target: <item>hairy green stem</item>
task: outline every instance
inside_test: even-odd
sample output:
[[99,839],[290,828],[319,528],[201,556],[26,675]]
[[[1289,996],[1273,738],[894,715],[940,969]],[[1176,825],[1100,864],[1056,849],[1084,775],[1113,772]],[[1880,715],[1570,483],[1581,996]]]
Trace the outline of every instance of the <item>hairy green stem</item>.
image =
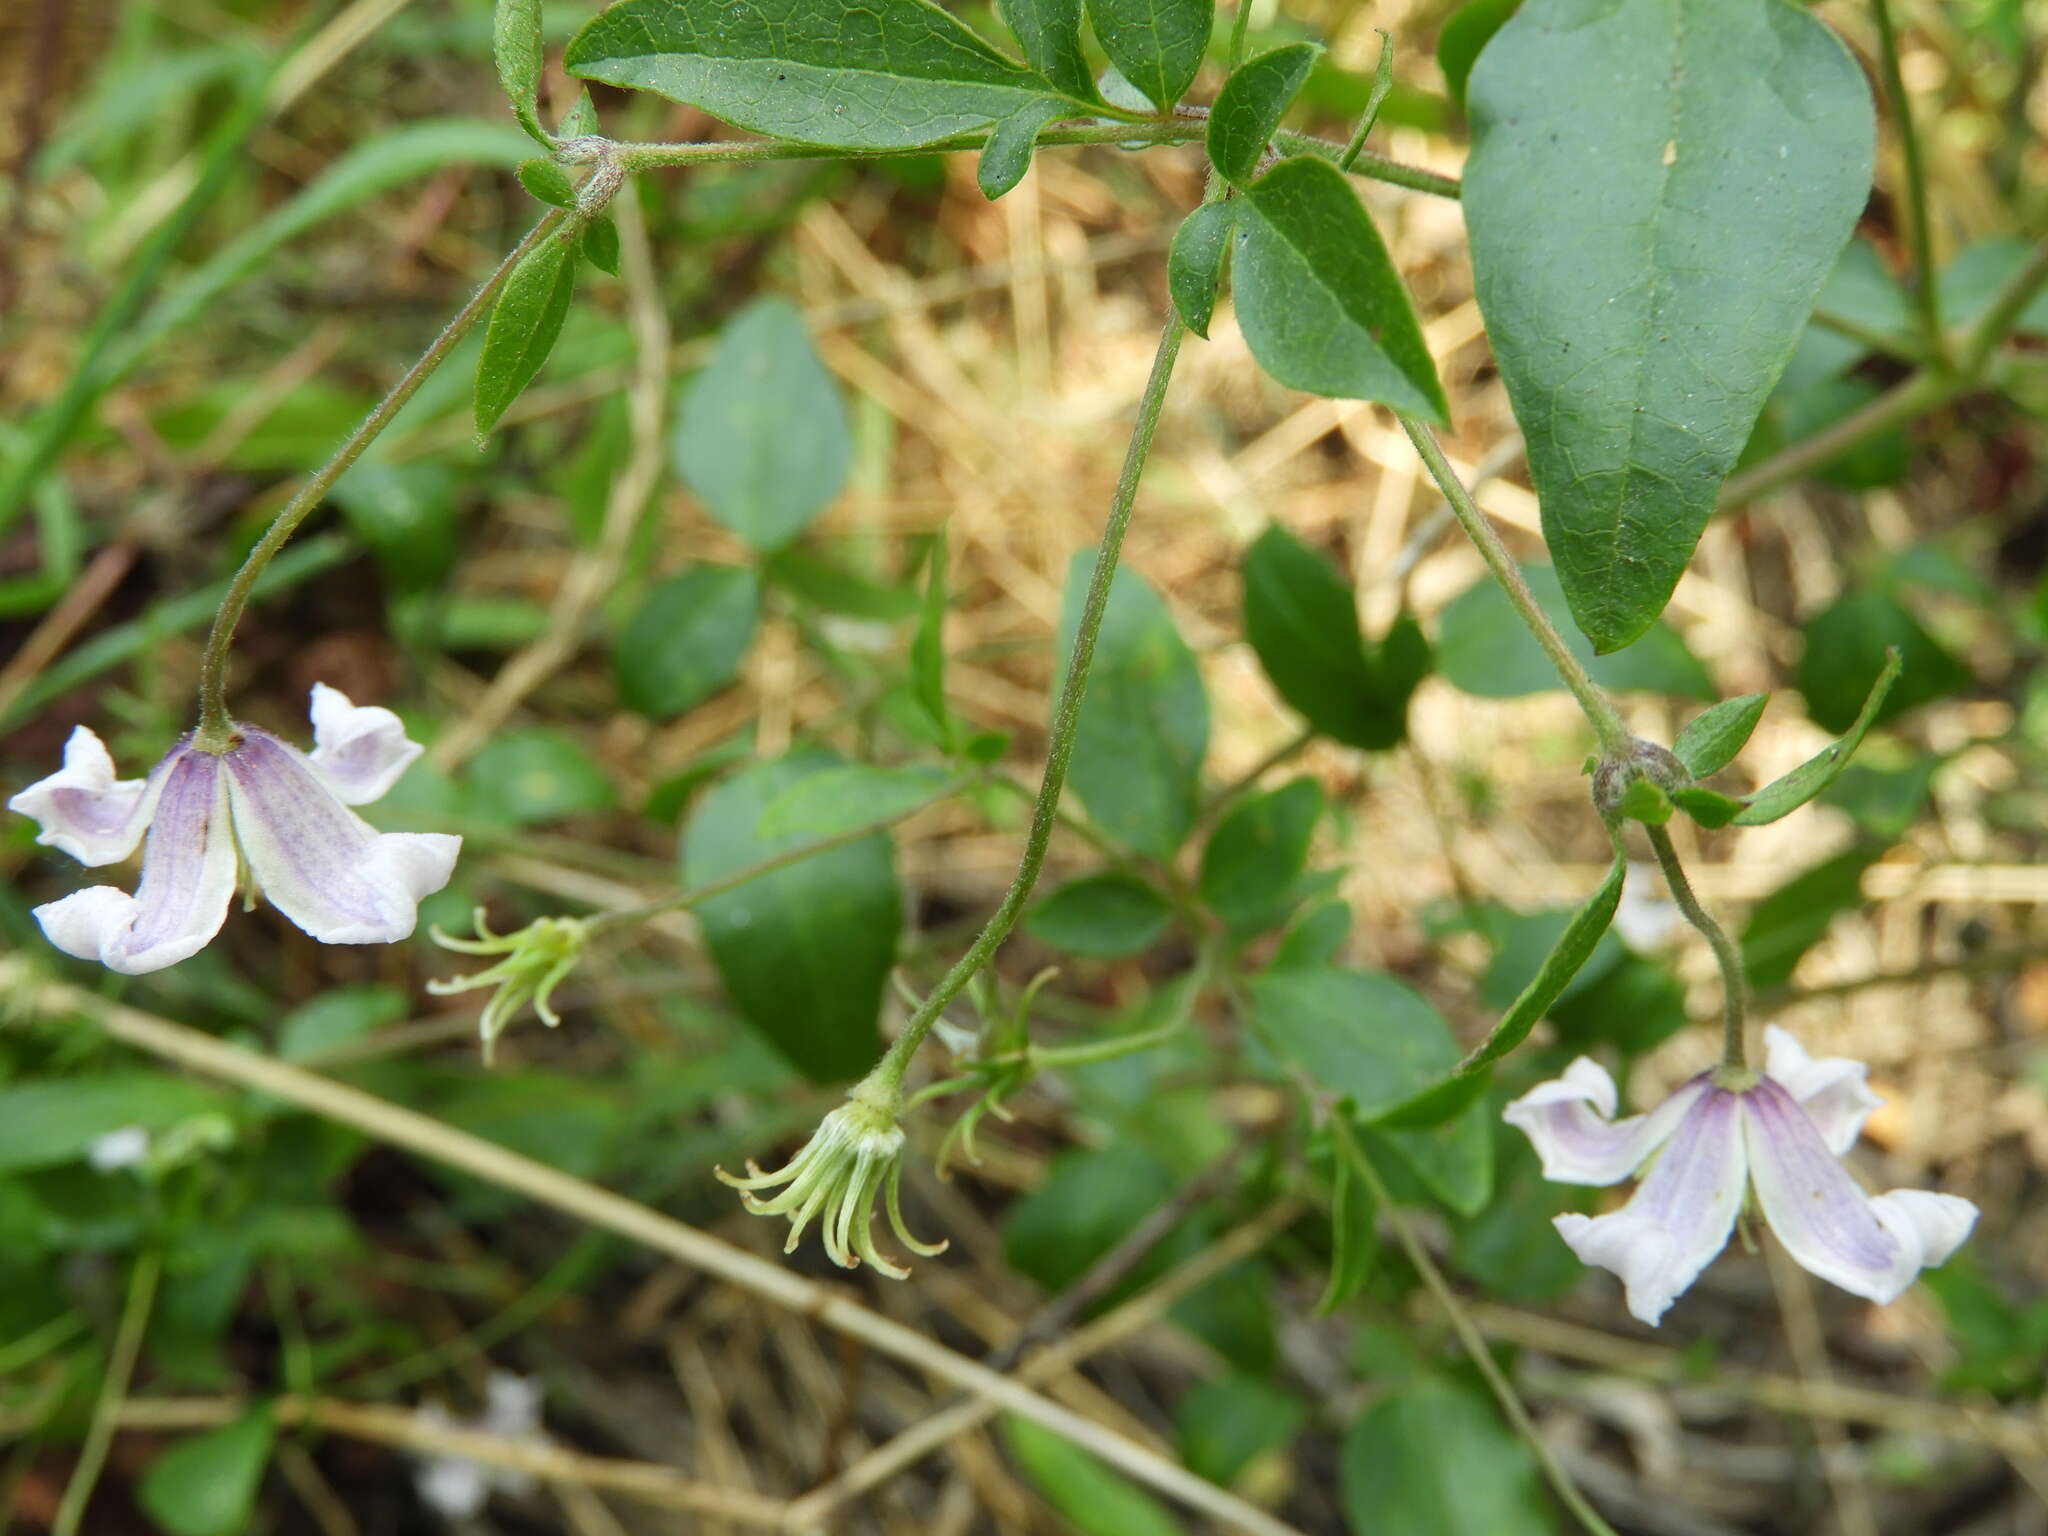
[[[831,149],[779,141],[721,141],[694,143],[615,142],[612,147],[622,168],[628,171],[695,164],[834,159],[890,159],[978,149],[989,136],[981,131],[913,147],[864,150]],[[1201,141],[1206,135],[1207,117],[1177,117],[1129,122],[1067,124],[1047,127],[1036,138],[1037,147],[1088,145],[1168,145]],[[1459,180],[1366,151],[1359,154],[1348,168],[1353,173],[1424,193],[1452,198],[1460,196]],[[1335,163],[1343,157],[1347,147],[1307,134],[1285,131],[1274,135],[1274,144],[1288,153],[1312,154]]]
[[278,513],[230,581],[217,610],[202,655],[199,685],[200,721],[194,744],[205,751],[225,751],[234,730],[226,706],[225,671],[234,631],[255,581],[342,475],[374,441],[487,310],[501,287],[524,256],[557,229],[566,216],[559,211],[550,212],[516,245],[418,359],[339,448]]
[[151,1249],[137,1254],[130,1274],[128,1292],[86,1439],[50,1528],[50,1536],[77,1536],[93,1491],[105,1463],[141,1349],[161,1273],[161,1257]]
[[1908,238],[1914,263],[1914,299],[1926,354],[1939,368],[1948,359],[1948,340],[1942,328],[1927,201],[1927,187],[1921,147],[1901,73],[1896,34],[1889,0],[1871,0],[1880,44],[1880,71],[1900,139],[1906,180],[1905,200],[1908,216]]
[[1747,1069],[1745,1030],[1747,983],[1740,950],[1719,923],[1705,909],[1694,893],[1666,828],[1647,825],[1646,832],[1671,894],[1686,919],[1708,940],[1720,972],[1723,990],[1723,1049],[1721,1066],[1724,1071],[1741,1072]]
[[1603,753],[1614,753],[1626,747],[1633,738],[1619,714],[1545,614],[1494,529],[1450,467],[1430,427],[1413,417],[1395,413],[1446,501],[1520,616],[1576,699],[1592,727]]
[[1052,722],[1047,758],[1020,864],[1004,899],[969,949],[930,992],[864,1084],[882,1092],[897,1092],[910,1059],[945,1009],[996,952],[1018,920],[1043,867],[1072,754],[1083,696],[1137,490],[1158,426],[1168,386],[1185,332],[1177,314],[1170,313],[1163,327],[1092,572]]
[[1592,1536],[1617,1536],[1613,1529],[1589,1503],[1542,1436],[1477,1327],[1392,1196],[1340,1110],[1330,1115],[1329,1122],[1340,1153],[1356,1175],[1363,1181],[1391,1225],[1406,1256],[1444,1312],[1467,1355],[1479,1371],[1513,1428],[1529,1447],[1556,1496]]

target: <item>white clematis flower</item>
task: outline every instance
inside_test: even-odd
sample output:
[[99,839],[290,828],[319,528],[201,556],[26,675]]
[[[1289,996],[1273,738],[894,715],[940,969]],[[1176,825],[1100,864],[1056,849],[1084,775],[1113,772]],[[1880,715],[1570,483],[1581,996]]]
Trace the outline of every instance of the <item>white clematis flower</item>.
[[1866,1088],[1864,1064],[1841,1058],[1812,1059],[1790,1034],[1774,1026],[1766,1028],[1767,1066],[1751,1086],[1738,1090],[1717,1086],[1710,1072],[1691,1079],[1650,1113],[1616,1120],[1617,1088],[1607,1071],[1585,1056],[1506,1107],[1505,1118],[1527,1134],[1551,1180],[1605,1186],[1627,1179],[1657,1154],[1635,1195],[1618,1211],[1595,1217],[1569,1212],[1553,1219],[1564,1240],[1584,1262],[1607,1268],[1624,1281],[1630,1313],[1652,1326],[1726,1245],[1746,1191],[1753,1188],[1764,1218],[1793,1258],[1814,1275],[1879,1304],[1897,1299],[1924,1268],[1939,1265],[1967,1238],[1979,1215],[1976,1206],[1960,1197],[1911,1189],[1867,1196],[1839,1163],[1880,1101]]
[[7,804],[41,824],[39,840],[93,867],[127,858],[147,831],[140,884],[132,895],[113,886],[90,887],[34,910],[47,938],[62,951],[133,975],[162,969],[195,954],[219,931],[242,866],[269,901],[316,940],[338,944],[386,943],[411,935],[420,899],[446,886],[462,840],[447,834],[381,834],[347,808],[380,798],[422,751],[389,709],[355,706],[337,690],[316,683],[310,703],[316,748],[309,755],[261,729],[237,723],[231,749],[215,755],[182,738],[144,780],[117,780],[106,747],[89,727],[74,728],[60,771],[15,795]]

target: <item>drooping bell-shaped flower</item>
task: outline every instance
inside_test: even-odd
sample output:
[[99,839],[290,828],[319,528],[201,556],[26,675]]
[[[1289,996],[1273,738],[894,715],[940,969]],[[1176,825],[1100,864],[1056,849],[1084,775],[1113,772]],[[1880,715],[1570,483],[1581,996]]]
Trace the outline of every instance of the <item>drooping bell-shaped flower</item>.
[[227,751],[210,753],[183,737],[144,780],[118,780],[104,743],[86,726],[74,728],[59,772],[15,794],[8,806],[39,822],[39,839],[94,867],[127,858],[146,834],[140,881],[133,895],[113,886],[89,887],[34,910],[45,934],[59,950],[133,975],[158,970],[196,954],[219,931],[242,870],[269,901],[313,938],[335,944],[387,943],[412,934],[419,900],[447,884],[462,840],[447,834],[381,834],[347,808],[382,797],[421,751],[391,710],[355,706],[338,690],[316,683],[310,698],[315,747],[309,755],[259,728],[237,723]]
[[1767,1067],[1745,1087],[1721,1086],[1711,1072],[1694,1077],[1649,1113],[1616,1120],[1617,1088],[1606,1070],[1585,1056],[1506,1107],[1505,1118],[1529,1136],[1548,1178],[1565,1183],[1608,1186],[1630,1177],[1655,1156],[1634,1196],[1619,1210],[1595,1217],[1570,1212],[1553,1218],[1560,1234],[1582,1261],[1609,1269],[1624,1281],[1630,1313],[1652,1326],[1725,1247],[1746,1194],[1752,1188],[1762,1215],[1790,1255],[1808,1271],[1852,1293],[1883,1304],[1898,1298],[1924,1268],[1941,1264],[1967,1237],[1979,1216],[1975,1205],[1958,1197],[1913,1189],[1866,1195],[1839,1163],[1880,1101],[1868,1090],[1864,1064],[1841,1058],[1812,1059],[1791,1035],[1774,1026],[1766,1029]]

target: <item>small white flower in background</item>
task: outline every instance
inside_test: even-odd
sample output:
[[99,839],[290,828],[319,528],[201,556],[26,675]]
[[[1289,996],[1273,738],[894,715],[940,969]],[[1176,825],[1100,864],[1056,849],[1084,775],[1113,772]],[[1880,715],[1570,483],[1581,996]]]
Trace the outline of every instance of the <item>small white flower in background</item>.
[[94,1170],[103,1174],[141,1165],[149,1154],[151,1142],[148,1131],[140,1125],[131,1125],[104,1134],[94,1139],[87,1150],[87,1161]]
[[381,834],[347,808],[381,798],[422,750],[389,709],[355,706],[339,691],[317,683],[310,698],[315,747],[310,755],[255,727],[237,723],[234,746],[215,756],[182,737],[145,780],[117,780],[106,747],[89,727],[74,728],[61,771],[19,792],[7,804],[43,827],[38,839],[93,867],[125,860],[147,832],[140,883],[132,895],[113,886],[95,886],[34,909],[45,934],[58,949],[132,975],[163,969],[199,951],[219,932],[242,867],[268,900],[314,939],[335,944],[388,943],[413,933],[419,900],[447,884],[462,840],[446,834]]
[[1628,1178],[1656,1155],[1634,1196],[1621,1209],[1595,1218],[1571,1212],[1553,1218],[1558,1230],[1582,1261],[1609,1269],[1624,1281],[1630,1313],[1652,1326],[1724,1248],[1748,1189],[1787,1252],[1810,1273],[1879,1304],[1897,1299],[1924,1268],[1939,1265],[1968,1237],[1979,1215],[1975,1205],[1957,1196],[1899,1189],[1874,1197],[1863,1193],[1838,1160],[1855,1142],[1869,1113],[1882,1102],[1867,1089],[1864,1064],[1841,1058],[1812,1059],[1791,1035],[1773,1025],[1766,1029],[1766,1068],[1747,1088],[1720,1087],[1709,1072],[1689,1080],[1650,1113],[1616,1120],[1617,1088],[1606,1070],[1585,1056],[1506,1107],[1505,1118],[1528,1135],[1550,1180],[1608,1186]]
[[[423,1502],[448,1519],[469,1519],[480,1513],[491,1494],[499,1491],[518,1497],[532,1490],[535,1478],[523,1470],[488,1465],[457,1456],[430,1456],[415,1469],[415,1486]],[[430,1426],[468,1428],[514,1440],[539,1440],[542,1391],[536,1380],[497,1370],[487,1380],[485,1406],[481,1417],[458,1421],[440,1403],[429,1403],[415,1410],[414,1418]]]
[[1638,952],[1657,948],[1683,922],[1683,915],[1674,901],[1644,894],[1656,872],[1654,866],[1632,863],[1628,867],[1622,894],[1612,921],[1612,927],[1627,947]]

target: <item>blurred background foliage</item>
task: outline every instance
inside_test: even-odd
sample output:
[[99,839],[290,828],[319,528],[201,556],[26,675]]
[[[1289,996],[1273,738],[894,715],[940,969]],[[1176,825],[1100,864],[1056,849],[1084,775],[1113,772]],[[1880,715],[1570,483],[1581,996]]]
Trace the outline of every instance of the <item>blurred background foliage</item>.
[[[515,1027],[487,1072],[472,1043],[481,999],[422,992],[458,967],[434,948],[323,949],[262,908],[185,965],[104,988],[132,1004],[346,1080],[768,1252],[782,1232],[743,1219],[709,1170],[788,1149],[868,1062],[900,1002],[959,953],[1007,880],[1044,737],[1044,705],[1162,307],[1165,237],[1201,191],[1198,152],[1055,151],[1003,202],[981,198],[971,156],[701,167],[634,183],[673,344],[649,509],[611,504],[636,447],[626,291],[591,269],[547,368],[480,451],[469,420],[475,338],[406,410],[274,570],[238,644],[236,708],[295,737],[313,681],[398,708],[431,751],[374,818],[469,839],[456,884],[422,912],[451,931],[657,897],[934,795],[946,758],[990,773],[903,824],[606,944],[561,992],[562,1028]],[[1115,1315],[1128,1323],[1056,1395],[1310,1531],[1519,1533],[1557,1528],[1531,1467],[1397,1252],[1357,1241],[1376,1213],[1339,1179],[1244,1016],[1333,1045],[1332,1074],[1359,1070],[1404,1029],[1474,1039],[1523,987],[1606,856],[1579,774],[1580,722],[1382,418],[1260,381],[1227,315],[1182,364],[1119,582],[1051,879],[961,1028],[1028,1010],[1041,1043],[1097,1042],[1187,1021],[1155,1050],[1043,1075],[1006,1100],[944,1183],[922,1171],[967,1098],[938,1099],[915,1125],[911,1225],[954,1242],[903,1288],[852,1276],[874,1305],[973,1355]],[[1815,1050],[1869,1059],[1885,1098],[1865,1177],[1954,1189],[1985,1207],[1978,1240],[1909,1301],[1880,1312],[1734,1254],[1651,1336],[1560,1246],[1547,1218],[1591,1194],[1547,1185],[1493,1108],[1582,1049],[1632,1067],[1638,1102],[1702,1064],[1702,964],[1640,872],[1618,925],[1484,1104],[1440,1133],[1386,1133],[1388,1169],[1577,1478],[1629,1532],[2038,1532],[2048,1449],[2031,1409],[2048,1366],[2048,938],[2037,919],[2048,744],[2048,298],[1972,389],[1717,520],[1658,629],[1595,670],[1660,739],[1712,698],[1778,689],[1745,768],[1760,783],[1850,724],[1885,645],[1907,658],[1877,735],[1819,809],[1774,827],[1697,836],[1699,888],[1738,919],[1754,982]],[[27,1018],[0,1032],[0,1512],[21,1530],[53,1528],[112,1359],[139,1350],[119,1433],[81,1529],[98,1532],[698,1531],[721,1519],[570,1476],[547,1482],[433,1456],[437,1424],[557,1443],[781,1500],[823,1481],[936,1402],[931,1385],[768,1306],[277,1102],[164,1071],[72,1020]],[[540,211],[512,171],[532,150],[502,107],[484,0],[18,0],[0,35],[0,764],[11,787],[49,772],[73,723],[91,722],[131,772],[186,728],[199,633],[237,556]],[[1906,5],[1906,75],[1927,141],[1945,303],[1963,324],[2048,229],[2048,12],[2013,0]],[[1063,1438],[1015,1421],[967,1433],[840,1513],[840,1529],[1133,1532],[1194,1528]],[[1307,124],[1340,137],[1390,29],[1400,80],[1382,116],[1390,154],[1453,172],[1465,145],[1449,6],[1292,1],[1254,14],[1254,43],[1327,42],[1303,99]],[[1474,305],[1456,206],[1377,186],[1366,195],[1420,304],[1468,469],[1556,606]],[[1849,254],[1759,426],[1751,462],[1824,431],[1906,375],[1895,138]],[[46,955],[28,909],[75,882],[16,816],[0,828],[0,935]],[[598,90],[606,131],[641,140],[718,136],[694,111]],[[1364,626],[1311,666],[1285,599],[1308,591]],[[485,704],[505,667],[563,640],[567,655],[507,709]],[[1217,932],[1243,985],[1197,990],[1188,965]],[[557,599],[579,570],[602,599],[565,637]],[[1832,0],[1817,9],[1870,59],[1868,14]],[[122,1339],[146,1264],[154,1286],[140,1339]],[[945,668],[915,642],[939,600]],[[557,45],[591,8],[545,6]]]

